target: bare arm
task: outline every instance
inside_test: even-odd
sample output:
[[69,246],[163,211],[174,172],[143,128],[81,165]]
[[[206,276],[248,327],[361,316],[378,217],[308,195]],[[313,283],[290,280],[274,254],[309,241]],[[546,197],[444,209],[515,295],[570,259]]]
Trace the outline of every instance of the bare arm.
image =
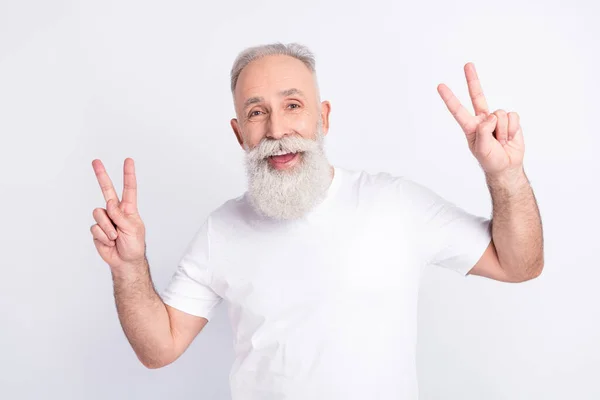
[[507,274],[525,280],[534,278],[541,273],[544,262],[542,225],[539,211],[533,191],[522,167],[515,172],[496,176],[487,176],[486,178],[493,202],[492,235],[500,264]]
[[525,147],[520,117],[516,112],[508,112],[500,109],[491,114],[473,63],[467,63],[464,67],[465,75],[475,115],[471,114],[445,84],[438,85],[438,90],[448,109],[457,121],[465,134],[471,151],[485,172],[493,203],[492,232],[493,239],[481,258],[470,273],[509,282],[520,282],[540,276],[544,263],[541,219],[534,194],[523,169]]
[[163,364],[165,360],[172,358],[173,348],[173,338],[171,333],[169,317],[165,305],[156,292],[152,283],[148,264],[145,259],[143,264],[122,270],[122,274],[112,269],[115,302],[120,322],[125,334],[137,356],[144,365],[150,368],[157,367]]
[[157,368],[171,363],[181,355],[209,320],[188,314],[165,305],[153,286],[148,263],[145,253],[145,227],[137,208],[137,186],[133,159],[127,158],[124,163],[124,185],[122,201],[119,200],[111,180],[100,160],[93,160],[92,165],[107,204],[105,208],[96,208],[93,213],[96,224],[92,225],[91,230],[98,253],[109,266],[111,271],[114,285],[114,295],[119,318],[126,336],[141,362],[149,368]]
[[209,321],[205,318],[194,316],[165,305],[153,286],[148,263],[146,258],[143,264],[127,269],[127,273],[120,273],[113,271],[114,295],[119,318],[125,334],[136,354],[142,363],[149,368],[160,368],[173,362],[185,351],[194,338]]

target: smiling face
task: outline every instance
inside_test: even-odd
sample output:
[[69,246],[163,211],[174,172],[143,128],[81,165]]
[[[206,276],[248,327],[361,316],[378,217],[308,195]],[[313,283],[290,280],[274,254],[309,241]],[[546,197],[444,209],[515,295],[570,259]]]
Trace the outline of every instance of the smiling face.
[[330,107],[329,101],[318,104],[318,96],[315,78],[312,72],[299,60],[293,57],[284,55],[274,55],[262,57],[249,63],[240,73],[234,93],[234,101],[237,118],[232,119],[231,124],[238,141],[246,150],[254,148],[263,138],[278,140],[285,135],[297,135],[303,138],[315,140],[314,130],[319,118],[323,118],[323,134],[327,134],[329,126],[328,120]]
[[240,73],[234,93],[234,101],[237,118],[231,119],[231,125],[239,143],[246,152],[246,164],[249,181],[248,196],[255,209],[264,215],[279,219],[298,218],[321,201],[331,181],[333,171],[324,154],[323,139],[328,132],[330,104],[326,101],[319,103],[315,76],[302,61],[287,55],[270,55],[251,61]]

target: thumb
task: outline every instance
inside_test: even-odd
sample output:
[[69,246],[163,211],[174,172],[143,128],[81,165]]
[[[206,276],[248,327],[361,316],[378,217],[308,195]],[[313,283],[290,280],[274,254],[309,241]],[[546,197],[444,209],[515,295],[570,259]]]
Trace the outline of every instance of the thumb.
[[123,228],[127,225],[127,221],[123,212],[119,206],[119,202],[113,199],[109,199],[107,203],[107,211],[108,215],[119,228]]
[[497,119],[494,114],[489,114],[485,120],[480,123],[477,127],[477,139],[478,145],[480,149],[485,148],[487,149],[491,146],[494,139],[493,132],[496,127]]

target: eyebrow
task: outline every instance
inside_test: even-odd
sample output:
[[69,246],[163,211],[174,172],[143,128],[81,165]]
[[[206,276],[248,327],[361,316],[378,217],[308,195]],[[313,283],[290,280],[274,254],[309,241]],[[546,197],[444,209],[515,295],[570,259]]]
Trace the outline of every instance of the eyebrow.
[[[305,94],[300,90],[296,88],[292,88],[284,90],[283,90],[278,93],[280,97],[285,97],[294,95],[298,95],[302,97],[306,98]],[[259,103],[265,100],[264,99],[264,98],[259,96],[255,96],[248,99],[244,102],[244,110],[253,104]]]

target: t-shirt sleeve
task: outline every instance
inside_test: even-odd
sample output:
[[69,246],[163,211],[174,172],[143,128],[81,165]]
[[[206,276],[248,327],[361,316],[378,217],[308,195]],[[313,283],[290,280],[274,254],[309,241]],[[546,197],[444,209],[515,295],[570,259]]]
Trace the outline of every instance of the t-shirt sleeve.
[[423,185],[403,177],[401,184],[403,196],[409,203],[409,207],[417,225],[418,251],[424,264],[432,264],[452,270],[464,276],[470,271],[481,257],[492,240],[491,227],[491,219],[475,215],[459,207]]
[[216,306],[223,300],[211,287],[212,283],[212,274],[210,266],[210,221],[208,217],[188,245],[180,261],[176,270],[166,288],[161,294],[162,301],[170,306],[192,315],[203,317],[210,321]]

